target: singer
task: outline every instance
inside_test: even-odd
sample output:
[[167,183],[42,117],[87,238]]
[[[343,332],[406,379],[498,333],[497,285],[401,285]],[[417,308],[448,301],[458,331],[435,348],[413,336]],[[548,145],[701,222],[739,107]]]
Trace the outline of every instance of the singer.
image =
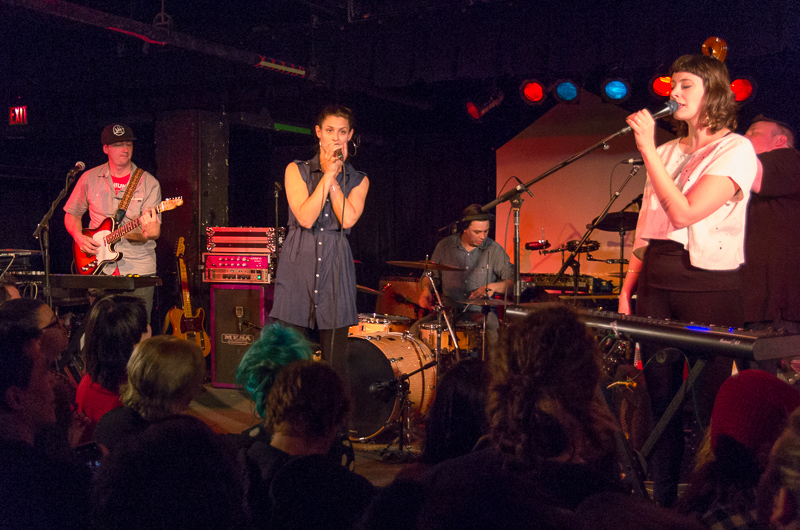
[[356,171],[348,161],[348,141],[353,137],[353,116],[350,110],[341,106],[328,106],[320,113],[315,130],[319,140],[317,156],[309,160],[292,162],[286,168],[284,185],[289,206],[288,229],[277,270],[273,306],[270,317],[301,332],[310,338],[318,338],[324,359],[346,380],[346,341],[349,326],[357,324],[355,267],[352,252],[346,236],[361,216],[369,187],[369,180],[363,172]]
[[[116,226],[144,216],[143,224],[127,234],[118,242],[115,250],[123,255],[116,267],[106,266],[103,270],[104,274],[125,275],[134,274],[143,276],[156,274],[155,240],[160,236],[160,217],[155,208],[161,201],[160,184],[152,174],[138,169],[132,161],[134,134],[129,126],[117,122],[105,127],[101,134],[101,140],[108,162],[87,171],[81,176],[64,207],[66,229],[84,253],[96,254],[99,248],[92,238],[83,234],[82,218],[88,210],[90,217],[90,227],[97,227],[107,218],[113,218],[118,211],[120,202],[133,175],[138,171],[142,171],[129,206],[125,211],[123,220]],[[144,287],[129,293],[144,300],[147,308],[148,320],[152,310],[154,287]],[[90,296],[103,296],[99,290],[90,289]]]
[[[636,315],[730,326],[743,326],[742,290],[739,269],[743,262],[745,218],[751,187],[756,175],[756,155],[747,139],[734,133],[736,126],[736,106],[726,66],[714,57],[702,55],[686,55],[676,60],[670,71],[672,82],[671,99],[679,103],[674,115],[678,138],[656,148],[654,140],[654,121],[646,109],[627,117],[648,173],[629,267],[620,295],[620,312],[630,314],[632,293],[637,293]],[[650,466],[654,481],[655,499],[660,505],[670,506],[675,502],[684,443],[680,414],[677,414],[655,448]],[[658,366],[654,363],[644,371],[655,417],[661,417],[682,381],[683,362]],[[707,426],[718,389],[731,372],[731,359],[718,356],[709,362],[696,384],[698,414],[703,428]],[[656,352],[643,352],[646,360]]]

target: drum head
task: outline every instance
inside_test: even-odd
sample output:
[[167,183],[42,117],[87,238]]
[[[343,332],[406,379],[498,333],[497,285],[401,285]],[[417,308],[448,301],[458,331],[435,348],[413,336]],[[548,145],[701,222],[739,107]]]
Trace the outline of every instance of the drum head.
[[390,363],[385,354],[372,341],[359,337],[349,337],[347,345],[348,354],[347,359],[348,378],[350,382],[350,394],[352,402],[352,411],[350,420],[349,437],[353,439],[360,439],[372,437],[381,431],[387,421],[391,418],[395,404],[395,398],[394,394],[387,402],[369,393],[370,384],[396,379]]

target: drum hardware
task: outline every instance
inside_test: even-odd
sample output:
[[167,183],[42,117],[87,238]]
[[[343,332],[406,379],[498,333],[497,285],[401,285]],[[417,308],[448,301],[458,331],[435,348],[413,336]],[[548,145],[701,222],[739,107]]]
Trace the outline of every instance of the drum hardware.
[[387,315],[376,313],[360,313],[358,316],[359,324],[349,328],[349,335],[368,335],[385,332],[405,333],[413,322],[411,318],[403,316],[391,315]]
[[430,261],[426,258],[426,260],[418,261],[387,261],[386,263],[389,265],[429,270],[452,271],[464,271],[467,269],[437,263]]
[[356,289],[358,293],[359,292],[367,294],[372,294],[378,296],[383,296],[384,293],[368,287],[360,285],[356,285]]
[[[402,374],[393,380],[381,381],[370,384],[369,389],[370,394],[383,401],[387,402],[396,396],[400,403],[400,416],[397,421],[398,427],[398,437],[387,445],[381,452],[381,456],[384,461],[391,461],[401,463],[406,461],[412,456],[411,447],[411,419],[410,410],[412,403],[408,398],[409,392],[409,378],[425,370],[437,366],[437,361],[430,361],[418,369],[406,374]],[[395,450],[390,449],[396,441],[399,447]]]

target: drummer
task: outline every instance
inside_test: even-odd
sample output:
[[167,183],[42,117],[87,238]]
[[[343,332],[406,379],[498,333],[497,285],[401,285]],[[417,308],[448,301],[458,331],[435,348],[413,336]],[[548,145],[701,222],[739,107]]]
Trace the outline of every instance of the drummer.
[[[479,204],[472,204],[464,210],[458,225],[458,232],[439,241],[431,257],[433,262],[463,269],[463,271],[431,271],[440,293],[443,297],[443,305],[453,307],[457,321],[469,320],[483,324],[483,306],[456,303],[468,299],[485,299],[499,295],[503,296],[513,285],[514,269],[506,252],[498,243],[488,237],[493,215],[482,212]],[[436,302],[430,281],[426,275],[420,281],[421,292],[418,303],[421,307],[432,311]],[[496,343],[499,324],[496,312],[489,311],[486,318],[487,341],[489,346]],[[435,312],[420,320],[419,324],[436,318]]]

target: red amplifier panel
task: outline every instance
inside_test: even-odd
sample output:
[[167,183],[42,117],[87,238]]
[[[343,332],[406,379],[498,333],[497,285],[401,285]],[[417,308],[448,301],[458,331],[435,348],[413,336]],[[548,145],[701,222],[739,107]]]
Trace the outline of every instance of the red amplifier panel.
[[285,228],[276,229],[272,227],[259,228],[253,227],[207,227],[207,251],[217,253],[231,253],[254,254],[279,252],[285,237]]
[[205,268],[203,281],[207,283],[246,283],[269,284],[274,282],[274,272],[276,264],[275,254],[239,254],[203,253]]

